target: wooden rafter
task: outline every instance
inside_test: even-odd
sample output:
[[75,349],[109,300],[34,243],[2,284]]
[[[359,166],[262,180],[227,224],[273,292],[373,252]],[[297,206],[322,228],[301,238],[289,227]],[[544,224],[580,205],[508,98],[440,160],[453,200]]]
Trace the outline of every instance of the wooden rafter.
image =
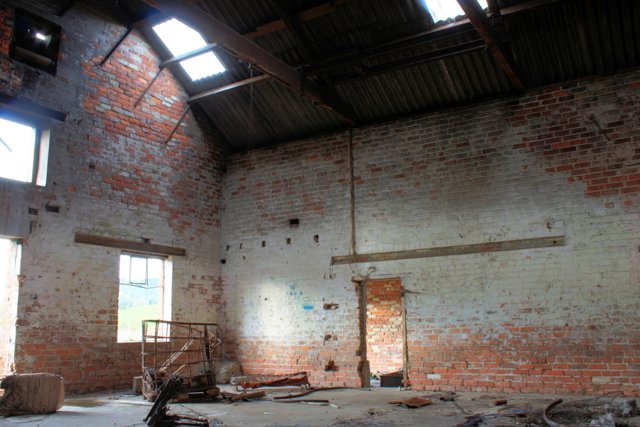
[[476,0],[456,0],[473,26],[483,39],[487,45],[490,52],[511,82],[514,88],[518,90],[524,90],[525,87],[517,71],[517,69],[510,52],[496,33],[490,21]]

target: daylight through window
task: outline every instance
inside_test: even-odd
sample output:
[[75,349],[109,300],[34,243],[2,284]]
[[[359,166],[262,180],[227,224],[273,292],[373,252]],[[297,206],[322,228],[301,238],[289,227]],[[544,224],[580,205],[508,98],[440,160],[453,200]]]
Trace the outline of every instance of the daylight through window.
[[[207,43],[200,33],[175,18],[171,19],[153,27],[154,31],[166,46],[172,55],[176,56],[185,54],[206,46]],[[213,52],[210,51],[180,62],[181,66],[193,81],[214,75],[225,71],[225,68]]]
[[49,136],[49,130],[41,130],[33,124],[16,120],[6,117],[0,117],[0,177],[23,182],[34,182],[44,187],[46,181],[46,170]]
[[[445,21],[464,15],[464,13],[456,0],[422,0],[426,8],[432,17],[434,23]],[[478,2],[484,10],[488,7],[486,0],[478,0]]]
[[171,263],[169,259],[135,254],[123,254],[120,257],[119,292],[118,309],[118,342],[140,342],[142,331],[141,325],[143,320],[170,320],[171,294]]

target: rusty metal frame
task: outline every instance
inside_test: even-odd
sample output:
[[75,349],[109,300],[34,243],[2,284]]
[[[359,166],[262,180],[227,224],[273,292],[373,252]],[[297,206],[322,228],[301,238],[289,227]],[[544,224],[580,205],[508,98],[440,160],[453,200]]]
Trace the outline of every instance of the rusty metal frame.
[[142,320],[142,353],[143,393],[147,399],[152,400],[156,397],[162,384],[174,375],[178,375],[184,380],[183,393],[204,392],[216,388],[216,376],[215,361],[217,357],[221,357],[223,352],[222,330],[220,326],[214,323],[199,323],[158,320]]

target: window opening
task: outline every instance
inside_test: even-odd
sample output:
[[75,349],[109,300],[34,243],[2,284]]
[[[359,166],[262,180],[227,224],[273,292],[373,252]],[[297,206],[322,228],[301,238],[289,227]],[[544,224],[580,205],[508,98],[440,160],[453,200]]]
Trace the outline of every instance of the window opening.
[[118,307],[118,329],[117,334],[118,342],[140,342],[142,338],[142,331],[141,326],[143,320],[170,320],[171,312],[171,263],[169,259],[138,254],[132,254],[122,253],[120,257],[119,292]]
[[61,27],[40,17],[20,8],[16,8],[13,35],[11,43],[10,52],[11,57],[27,64],[55,75],[56,71],[60,40]]
[[[188,53],[207,45],[206,41],[200,33],[175,18],[173,18],[153,27],[154,31],[174,57]],[[226,70],[218,58],[211,50],[207,52],[179,62],[192,81],[194,81],[220,73]]]
[[[433,19],[434,23],[451,20],[459,16],[464,16],[464,13],[456,0],[422,0],[425,7]],[[483,9],[487,9],[488,6],[486,0],[477,0]]]
[[50,133],[49,129],[42,129],[33,123],[21,120],[16,120],[11,116],[4,114],[0,117],[0,177],[16,181],[34,183],[45,187]]

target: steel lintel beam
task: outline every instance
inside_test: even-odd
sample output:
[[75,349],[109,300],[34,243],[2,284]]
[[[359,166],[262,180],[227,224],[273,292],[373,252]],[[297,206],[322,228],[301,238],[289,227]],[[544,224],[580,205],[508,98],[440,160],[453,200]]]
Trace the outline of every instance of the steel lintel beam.
[[364,254],[337,256],[332,257],[331,264],[347,264],[371,262],[390,261],[408,259],[423,258],[482,253],[549,247],[565,246],[565,236],[549,236],[547,237],[541,237],[516,240],[491,242],[474,244],[439,247],[389,252],[383,252]]
[[525,87],[517,71],[517,68],[509,51],[495,31],[489,19],[482,8],[476,0],[456,0],[476,30],[486,43],[489,50],[494,58],[511,82],[515,89],[523,91]]
[[168,0],[145,0],[143,1],[166,15],[173,16],[186,23],[199,31],[210,40],[240,59],[255,66],[264,73],[270,75],[294,92],[303,94],[307,98],[339,116],[351,125],[355,124],[355,115],[349,106],[337,100],[329,99],[320,87],[310,82],[305,82],[295,69],[235,31],[220,20],[185,2],[179,2]]

